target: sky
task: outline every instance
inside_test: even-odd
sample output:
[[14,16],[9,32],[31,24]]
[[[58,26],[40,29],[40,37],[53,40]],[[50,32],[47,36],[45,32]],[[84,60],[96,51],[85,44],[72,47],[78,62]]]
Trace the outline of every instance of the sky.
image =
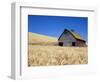
[[72,29],[77,33],[81,35],[86,42],[88,42],[87,38],[88,36],[88,18],[86,17],[78,17],[64,16],[49,16],[43,15],[45,16],[41,15],[28,15],[28,32],[31,32],[40,34],[54,37],[59,38],[59,37],[62,33],[64,30],[65,29],[71,30]]

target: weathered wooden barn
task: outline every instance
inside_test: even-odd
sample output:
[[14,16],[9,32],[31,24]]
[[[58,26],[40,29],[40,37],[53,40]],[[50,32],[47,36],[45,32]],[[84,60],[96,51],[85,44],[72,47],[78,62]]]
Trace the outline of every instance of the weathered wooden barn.
[[78,46],[82,47],[86,46],[86,41],[78,34],[73,30],[71,30],[65,29],[61,35],[58,39],[58,45],[61,46]]

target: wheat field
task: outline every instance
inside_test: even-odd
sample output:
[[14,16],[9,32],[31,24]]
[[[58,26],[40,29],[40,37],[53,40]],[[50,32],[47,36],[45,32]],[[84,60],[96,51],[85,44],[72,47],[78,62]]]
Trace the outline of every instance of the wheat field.
[[43,66],[58,65],[63,65],[78,64],[87,64],[88,62],[88,60],[87,47],[67,47],[53,46],[45,46],[33,45],[29,45],[28,60],[28,66]]
[[88,52],[87,47],[63,47],[65,46],[61,47],[56,44],[58,44],[57,42],[57,38],[52,37],[38,34],[29,32],[29,38],[28,53],[28,66],[43,66],[58,65],[62,65],[77,64],[87,64],[88,62],[88,54],[87,54]]

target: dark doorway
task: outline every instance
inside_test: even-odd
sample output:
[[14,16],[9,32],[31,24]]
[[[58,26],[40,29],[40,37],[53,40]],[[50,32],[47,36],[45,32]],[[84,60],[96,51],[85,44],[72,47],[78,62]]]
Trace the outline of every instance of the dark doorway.
[[59,46],[63,46],[63,42],[59,42]]
[[72,42],[72,46],[75,46],[75,42]]

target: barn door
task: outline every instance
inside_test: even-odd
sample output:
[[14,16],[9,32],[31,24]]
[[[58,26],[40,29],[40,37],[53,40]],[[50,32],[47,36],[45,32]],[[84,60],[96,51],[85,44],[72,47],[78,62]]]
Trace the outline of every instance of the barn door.
[[63,46],[63,42],[59,42],[59,46]]
[[75,42],[72,42],[72,46],[75,46]]

